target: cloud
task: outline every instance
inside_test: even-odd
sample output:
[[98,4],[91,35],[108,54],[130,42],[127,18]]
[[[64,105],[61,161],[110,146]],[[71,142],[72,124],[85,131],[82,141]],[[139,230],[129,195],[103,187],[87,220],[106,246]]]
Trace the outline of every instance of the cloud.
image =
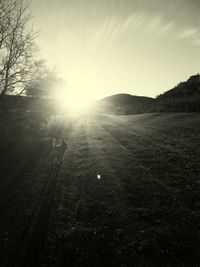
[[198,34],[199,30],[198,28],[190,28],[182,30],[180,34],[179,33],[179,38],[182,39],[187,38],[191,38],[195,35]]

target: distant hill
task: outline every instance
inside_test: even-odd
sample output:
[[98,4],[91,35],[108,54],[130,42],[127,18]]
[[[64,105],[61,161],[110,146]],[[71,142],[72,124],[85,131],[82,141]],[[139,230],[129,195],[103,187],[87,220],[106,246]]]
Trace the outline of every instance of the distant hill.
[[187,81],[179,83],[178,85],[171,89],[160,95],[155,99],[155,103],[154,110],[160,112],[164,111],[179,112],[200,112],[200,75],[198,74],[190,77]]
[[[94,103],[97,111],[110,114],[125,115],[153,112],[200,112],[200,74],[197,74],[190,77],[187,81],[179,83],[178,85],[173,88],[154,98],[142,96],[138,96],[127,94],[117,94],[106,97]],[[7,95],[4,99],[4,107],[14,111],[16,109],[26,108],[33,104],[37,107],[36,103],[41,100],[33,98],[22,96],[11,96]],[[44,98],[42,104],[49,112],[54,112],[55,107],[54,102],[56,100],[47,100],[45,104]]]
[[109,96],[99,101],[98,103],[100,111],[106,112],[114,114],[132,114],[152,112],[200,112],[200,74],[197,74],[190,77],[187,81],[179,83],[178,85],[171,89],[156,97],[155,99],[153,98],[142,96],[138,96],[127,94],[118,94]]
[[98,102],[99,109],[104,112],[107,112],[115,114],[125,114],[123,115],[132,114],[143,113],[148,112],[152,109],[154,101],[154,99],[149,97],[140,96],[136,96],[128,94],[115,94],[102,99]]

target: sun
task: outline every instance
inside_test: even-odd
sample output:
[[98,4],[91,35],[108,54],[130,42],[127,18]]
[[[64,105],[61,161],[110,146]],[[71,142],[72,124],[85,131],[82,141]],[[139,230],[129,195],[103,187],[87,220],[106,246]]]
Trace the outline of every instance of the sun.
[[61,92],[63,93],[58,92],[60,93],[56,96],[56,105],[58,110],[65,113],[70,116],[73,117],[80,117],[86,115],[87,115],[91,112],[93,108],[93,104],[91,100],[85,96],[82,95],[77,93],[76,94],[71,92],[65,93]]
[[85,99],[79,99],[71,97],[68,98],[70,99],[67,99],[64,105],[66,105],[66,108],[68,112],[68,114],[74,117],[85,115],[91,112],[92,104],[89,100]]

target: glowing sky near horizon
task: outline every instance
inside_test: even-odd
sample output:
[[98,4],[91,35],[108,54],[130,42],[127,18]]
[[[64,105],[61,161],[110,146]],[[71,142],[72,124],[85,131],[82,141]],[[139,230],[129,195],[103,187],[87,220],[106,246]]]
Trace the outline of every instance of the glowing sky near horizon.
[[195,0],[99,0],[33,0],[32,7],[35,27],[41,30],[38,41],[42,54],[50,64],[55,66],[58,72],[66,81],[66,89],[73,94],[77,94],[88,99],[95,99],[116,93],[129,93],[135,95],[155,96],[171,88],[181,81],[186,80],[189,76],[200,72],[200,1]]

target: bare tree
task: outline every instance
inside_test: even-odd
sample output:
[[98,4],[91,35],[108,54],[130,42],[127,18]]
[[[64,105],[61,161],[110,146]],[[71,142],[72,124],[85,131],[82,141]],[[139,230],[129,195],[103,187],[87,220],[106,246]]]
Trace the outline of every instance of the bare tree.
[[2,100],[6,93],[16,93],[18,94],[20,90],[22,91],[25,86],[32,78],[32,74],[37,66],[37,64],[34,59],[37,49],[34,43],[34,40],[36,36],[30,26],[31,17],[29,11],[29,3],[24,0],[0,0],[0,68],[0,97]]
[[11,26],[10,28],[12,13],[14,10],[16,5],[16,1],[9,0],[5,1],[6,0],[0,0],[0,49],[4,48],[3,47],[4,41],[11,33]]

